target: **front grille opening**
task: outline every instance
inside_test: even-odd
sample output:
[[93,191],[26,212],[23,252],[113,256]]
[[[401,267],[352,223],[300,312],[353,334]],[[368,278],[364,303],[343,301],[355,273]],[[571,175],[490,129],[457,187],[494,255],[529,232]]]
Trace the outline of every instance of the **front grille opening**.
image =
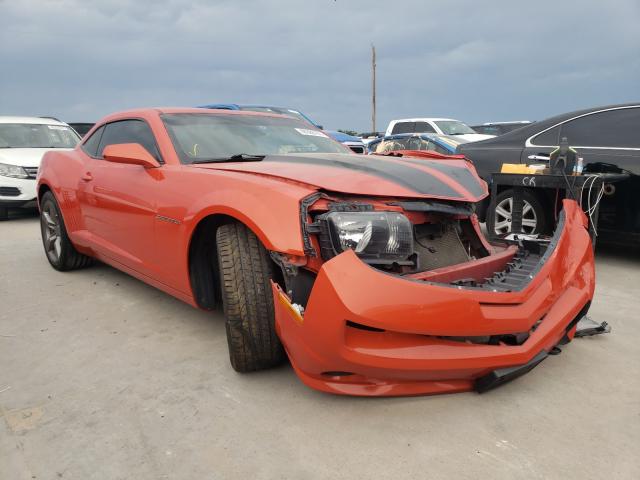
[[322,376],[333,377],[338,377],[351,376],[355,374],[353,372],[341,371],[326,371],[321,373]]
[[374,332],[385,332],[385,330],[383,329],[377,328],[347,320],[346,323],[347,327]]
[[0,195],[3,196],[10,196],[12,197],[19,196],[21,193],[20,189],[16,187],[0,187]]
[[524,333],[494,335],[488,336],[439,336],[440,339],[465,343],[471,344],[492,345],[504,345],[513,346],[522,345],[529,337],[529,332],[523,332]]

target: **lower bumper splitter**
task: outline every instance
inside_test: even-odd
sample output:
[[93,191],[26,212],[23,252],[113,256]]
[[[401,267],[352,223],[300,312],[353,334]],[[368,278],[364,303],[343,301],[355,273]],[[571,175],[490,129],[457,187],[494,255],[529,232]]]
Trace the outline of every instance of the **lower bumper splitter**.
[[529,372],[546,358],[549,354],[544,350],[542,350],[529,362],[523,365],[495,370],[477,379],[474,383],[474,389],[480,394],[504,384],[521,376]]

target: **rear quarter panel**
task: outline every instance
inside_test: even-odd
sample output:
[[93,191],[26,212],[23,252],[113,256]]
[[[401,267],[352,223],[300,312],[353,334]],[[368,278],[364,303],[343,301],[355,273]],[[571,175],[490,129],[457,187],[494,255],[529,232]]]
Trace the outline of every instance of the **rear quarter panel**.
[[489,195],[476,204],[476,212],[481,221],[485,221],[488,207],[490,203],[491,181],[492,174],[500,171],[503,163],[520,163],[524,145],[524,142],[520,145],[514,143],[502,144],[504,145],[496,144],[492,139],[488,145],[481,145],[485,142],[474,142],[461,145],[458,148],[458,153],[465,155],[474,165],[479,176],[489,184]]
[[493,173],[499,172],[503,163],[513,163],[517,164],[521,162],[522,146],[487,146],[467,144],[469,146],[462,146],[460,153],[464,154],[474,165],[480,177],[489,182]]

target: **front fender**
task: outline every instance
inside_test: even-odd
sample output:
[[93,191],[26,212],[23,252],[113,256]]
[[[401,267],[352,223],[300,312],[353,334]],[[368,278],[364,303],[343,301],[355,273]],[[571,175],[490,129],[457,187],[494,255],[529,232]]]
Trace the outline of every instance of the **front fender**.
[[303,242],[300,221],[300,203],[302,199],[312,193],[313,189],[301,185],[279,181],[264,177],[243,175],[240,179],[225,171],[225,181],[220,183],[219,188],[213,189],[200,197],[191,205],[184,219],[190,239],[201,220],[211,215],[225,215],[235,218],[253,231],[267,249],[293,255],[304,255]]
[[44,185],[51,190],[60,208],[68,234],[75,241],[75,232],[84,228],[84,224],[80,212],[80,207],[77,192],[77,180],[82,170],[82,163],[77,159],[74,151],[66,152],[49,151],[44,155],[39,168],[36,186],[38,209],[41,201],[41,190]]

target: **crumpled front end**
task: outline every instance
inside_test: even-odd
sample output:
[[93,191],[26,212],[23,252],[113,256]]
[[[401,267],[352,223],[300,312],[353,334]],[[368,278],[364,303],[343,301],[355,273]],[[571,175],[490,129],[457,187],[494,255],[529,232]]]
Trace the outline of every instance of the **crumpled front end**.
[[502,288],[495,281],[473,286],[450,284],[384,272],[367,265],[352,251],[345,251],[323,264],[316,278],[304,314],[299,312],[278,285],[273,284],[277,330],[297,374],[310,387],[330,393],[367,396],[432,394],[487,389],[528,371],[557,346],[572,340],[576,322],[586,311],[594,293],[595,277],[593,253],[584,215],[575,202],[565,201],[560,223],[552,241],[529,270],[523,270],[526,277],[521,289]]

